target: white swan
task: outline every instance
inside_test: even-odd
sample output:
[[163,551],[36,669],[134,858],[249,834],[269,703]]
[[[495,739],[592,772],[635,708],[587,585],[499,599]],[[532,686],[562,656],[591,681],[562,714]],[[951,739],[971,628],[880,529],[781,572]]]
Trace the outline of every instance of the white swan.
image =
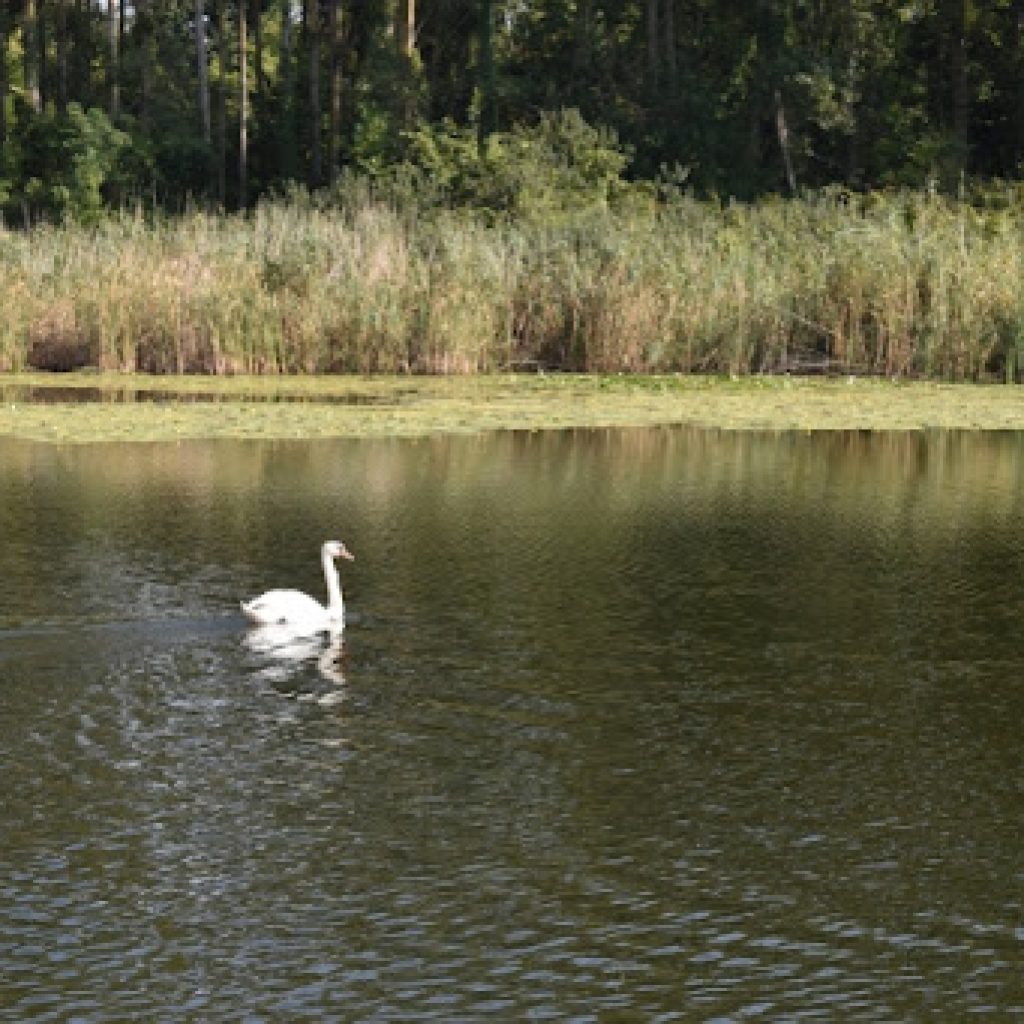
[[328,541],[322,545],[321,557],[328,595],[328,604],[324,606],[303,592],[291,589],[277,589],[269,591],[248,602],[241,602],[242,612],[253,622],[263,626],[281,626],[297,632],[317,632],[322,630],[342,628],[344,624],[344,602],[338,572],[334,563],[336,558],[355,559],[344,544],[338,541]]

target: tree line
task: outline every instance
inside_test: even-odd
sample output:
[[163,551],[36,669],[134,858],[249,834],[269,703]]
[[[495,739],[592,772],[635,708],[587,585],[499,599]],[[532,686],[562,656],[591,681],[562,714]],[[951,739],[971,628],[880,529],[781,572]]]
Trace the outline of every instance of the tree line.
[[460,134],[483,147],[492,136],[537,124],[546,112],[575,108],[584,123],[613,133],[631,178],[672,180],[701,194],[750,198],[767,193],[794,194],[835,182],[855,188],[932,184],[954,192],[965,179],[1014,178],[1024,157],[1024,0],[658,0],[0,0],[0,203],[8,216],[80,212],[140,196],[174,209],[191,199],[237,209],[296,182],[319,190],[350,171],[372,178],[423,156],[431,141]]

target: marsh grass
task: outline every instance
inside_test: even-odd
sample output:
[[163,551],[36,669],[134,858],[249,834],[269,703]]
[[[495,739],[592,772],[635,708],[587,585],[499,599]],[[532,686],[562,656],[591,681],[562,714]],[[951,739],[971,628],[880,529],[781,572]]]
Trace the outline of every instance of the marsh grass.
[[304,203],[266,203],[246,218],[193,214],[177,220],[113,217],[94,227],[43,228],[29,234],[0,230],[0,370],[91,368],[158,373],[284,374],[332,372],[466,374],[530,367],[595,372],[834,372],[957,380],[1018,379],[1024,360],[1024,299],[1021,292],[1024,210],[1009,202],[1001,209],[981,209],[919,194],[846,198],[835,196],[724,207],[680,198],[660,207],[633,202],[627,211],[592,213],[573,225],[486,223],[465,213],[400,210],[367,200],[339,212]]

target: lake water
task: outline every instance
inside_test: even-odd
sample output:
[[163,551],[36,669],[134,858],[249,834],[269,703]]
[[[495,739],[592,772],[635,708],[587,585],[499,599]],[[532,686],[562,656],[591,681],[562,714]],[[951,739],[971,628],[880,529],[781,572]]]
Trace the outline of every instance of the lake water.
[[[0,1019],[269,1021],[905,1019],[1024,1016],[1024,438],[1018,435],[752,435],[670,430],[549,433],[389,442],[245,443],[62,447],[0,441]],[[349,619],[344,637],[275,646],[247,631],[236,602],[274,585],[324,594],[317,548],[329,536],[345,540],[357,559],[343,568]]]

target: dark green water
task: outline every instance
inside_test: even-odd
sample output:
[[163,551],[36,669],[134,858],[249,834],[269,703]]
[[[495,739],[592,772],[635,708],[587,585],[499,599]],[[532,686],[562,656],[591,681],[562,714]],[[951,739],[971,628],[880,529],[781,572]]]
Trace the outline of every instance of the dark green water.
[[[835,1019],[868,1021],[1024,1015],[1024,438],[1016,435],[736,435],[666,430],[517,435],[410,442],[236,443],[67,448],[0,442],[0,1019],[272,1021]],[[350,614],[343,649],[324,641],[269,650],[245,630],[236,601],[271,586],[298,586],[321,597],[318,544],[337,535],[357,556],[343,577]]]

